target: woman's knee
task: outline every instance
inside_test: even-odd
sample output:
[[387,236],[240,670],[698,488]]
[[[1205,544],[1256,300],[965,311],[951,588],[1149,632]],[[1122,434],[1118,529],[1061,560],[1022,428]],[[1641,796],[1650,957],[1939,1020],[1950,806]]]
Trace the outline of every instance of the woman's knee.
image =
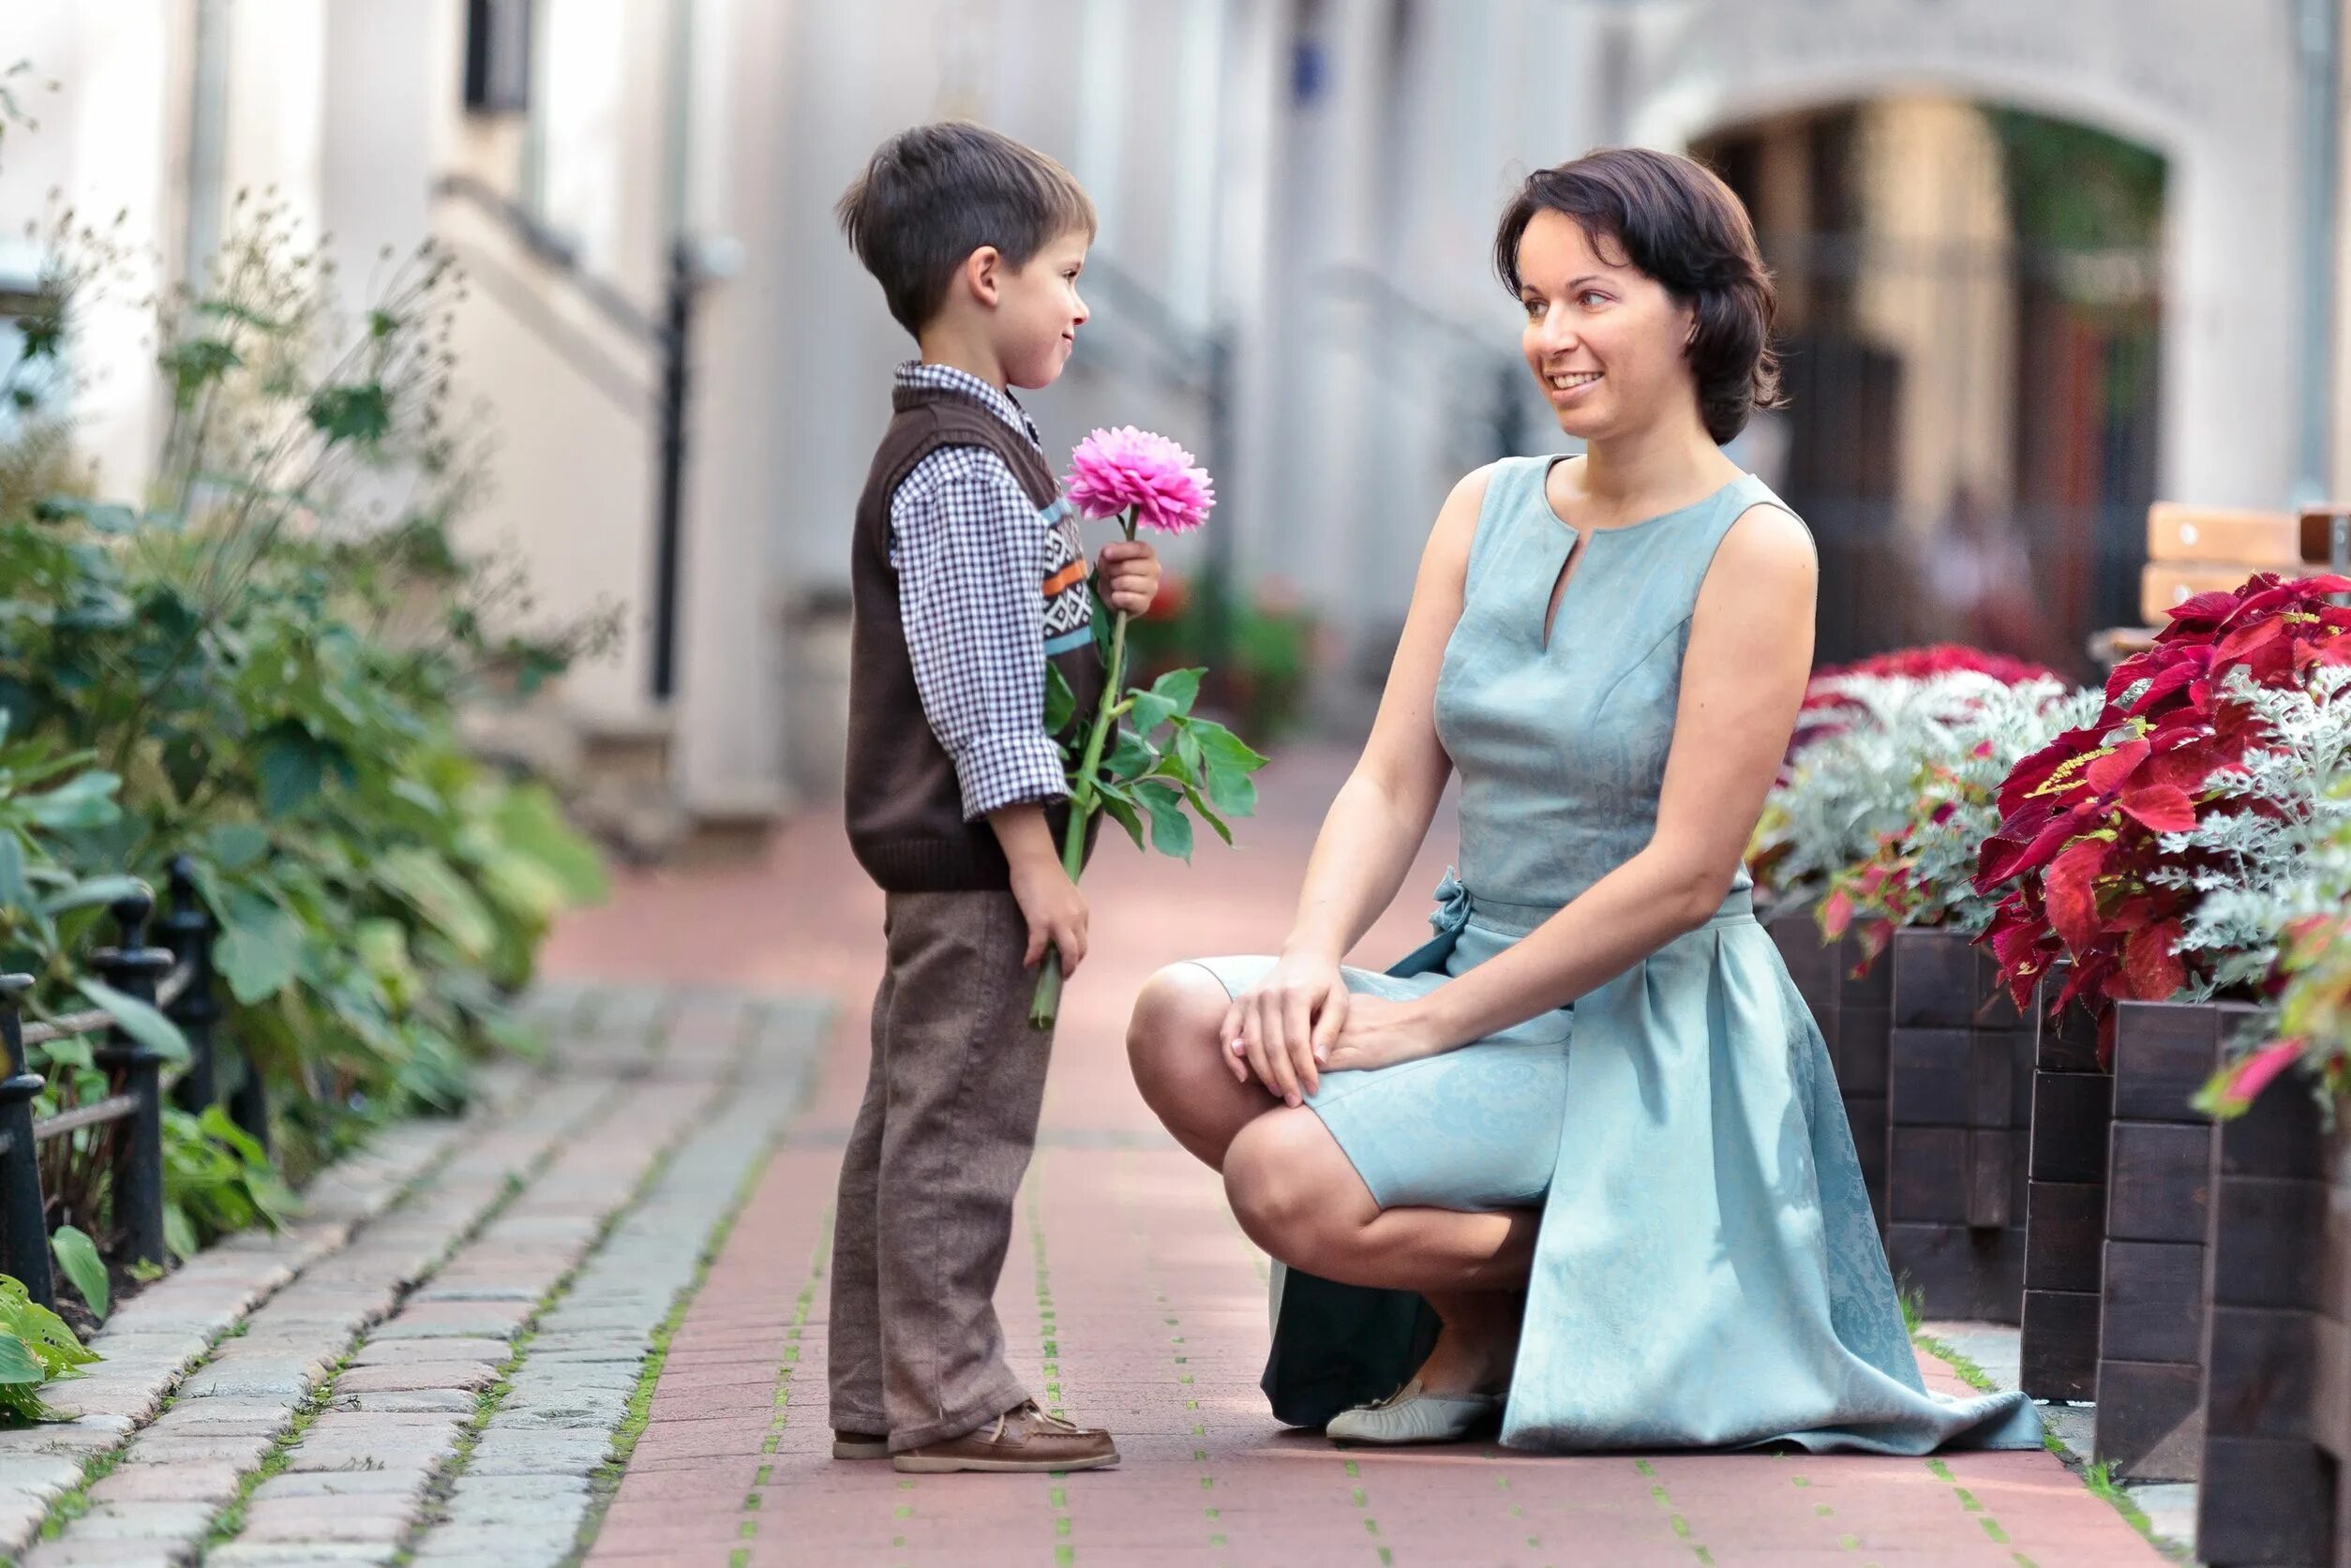
[[1127,1038],[1131,1067],[1146,1099],[1157,1108],[1162,1097],[1205,1067],[1214,1067],[1215,1036],[1230,998],[1214,977],[1197,964],[1178,963],[1160,969],[1145,984],[1132,1009]]
[[1253,1120],[1235,1136],[1222,1164],[1228,1200],[1244,1232],[1270,1254],[1295,1266],[1314,1269],[1379,1212],[1375,1202],[1317,1114],[1306,1109],[1276,1110]]

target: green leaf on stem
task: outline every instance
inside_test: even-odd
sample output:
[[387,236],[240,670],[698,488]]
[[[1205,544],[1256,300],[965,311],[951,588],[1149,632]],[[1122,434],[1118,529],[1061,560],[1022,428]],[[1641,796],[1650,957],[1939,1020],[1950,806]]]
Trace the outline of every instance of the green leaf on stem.
[[1233,836],[1230,829],[1197,788],[1187,787],[1186,796],[1194,811],[1228,846],[1233,844]]
[[107,1269],[91,1236],[70,1225],[61,1225],[52,1235],[52,1244],[60,1269],[94,1313],[101,1319],[108,1313],[111,1296]]
[[1222,725],[1207,720],[1192,720],[1189,727],[1213,766],[1221,766],[1245,773],[1254,772],[1265,766],[1268,759],[1255,751]]
[[1254,815],[1257,793],[1253,780],[1247,775],[1211,765],[1205,782],[1206,792],[1219,810],[1230,815],[1246,817]]
[[1136,796],[1151,817],[1151,836],[1153,846],[1161,853],[1189,861],[1192,853],[1193,834],[1190,821],[1184,812],[1184,797],[1178,789],[1153,786],[1136,790]]
[[1161,761],[1160,753],[1137,732],[1121,726],[1105,763],[1109,775],[1122,781],[1131,781],[1149,775]]
[[1189,715],[1197,699],[1202,679],[1205,672],[1202,667],[1173,670],[1160,678],[1153,685],[1152,694],[1174,704],[1176,713]]
[[1046,666],[1046,688],[1044,703],[1044,727],[1048,735],[1058,736],[1071,725],[1076,715],[1076,699],[1068,680],[1057,665],[1048,661]]
[[179,1027],[154,1006],[93,978],[82,978],[75,983],[88,999],[112,1014],[125,1034],[139,1043],[175,1061],[187,1059],[190,1047]]
[[1101,811],[1127,831],[1138,851],[1145,851],[1146,846],[1140,817],[1133,804],[1127,799],[1111,797],[1106,793],[1101,803]]

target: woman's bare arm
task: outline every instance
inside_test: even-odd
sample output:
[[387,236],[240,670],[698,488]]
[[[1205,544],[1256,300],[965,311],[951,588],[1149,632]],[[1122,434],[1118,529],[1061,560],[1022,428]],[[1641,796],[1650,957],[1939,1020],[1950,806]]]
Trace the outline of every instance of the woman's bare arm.
[[1406,1007],[1422,1012],[1415,1023],[1426,1044],[1438,1052],[1468,1043],[1573,1001],[1714,916],[1732,883],[1794,723],[1811,665],[1817,562],[1809,536],[1793,517],[1772,506],[1745,512],[1723,540],[1698,598],[1683,670],[1674,733],[1651,843],[1508,950]]
[[1434,691],[1446,643],[1460,613],[1467,563],[1490,470],[1481,468],[1458,483],[1440,510],[1422,558],[1411,604],[1374,724],[1361,758],[1333,800],[1316,840],[1281,962],[1265,980],[1234,1003],[1222,1033],[1270,1090],[1294,1102],[1317,1083],[1316,1041],[1326,1047],[1344,1021],[1348,994],[1338,979],[1338,964],[1396,896],[1430,827],[1452,767],[1434,730]]

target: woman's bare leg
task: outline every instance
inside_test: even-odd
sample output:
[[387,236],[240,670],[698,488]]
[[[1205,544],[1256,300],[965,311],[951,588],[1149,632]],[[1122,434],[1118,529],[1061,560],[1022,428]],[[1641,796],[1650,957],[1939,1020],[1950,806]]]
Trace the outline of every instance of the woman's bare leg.
[[1214,1169],[1221,1169],[1227,1146],[1246,1124],[1280,1105],[1261,1084],[1235,1081],[1217,1035],[1231,998],[1210,971],[1190,963],[1162,968],[1143,987],[1131,1017],[1127,1039],[1131,1070],[1146,1103],[1187,1150]]
[[1253,1119],[1231,1138],[1223,1164],[1228,1198],[1244,1231],[1269,1253],[1299,1268],[1344,1283],[1420,1292],[1445,1324],[1437,1347],[1420,1371],[1423,1382],[1433,1393],[1490,1392],[1506,1385],[1518,1338],[1520,1294],[1529,1272],[1540,1216],[1534,1210],[1460,1212],[1422,1207],[1381,1208],[1319,1117],[1307,1109],[1277,1108]]

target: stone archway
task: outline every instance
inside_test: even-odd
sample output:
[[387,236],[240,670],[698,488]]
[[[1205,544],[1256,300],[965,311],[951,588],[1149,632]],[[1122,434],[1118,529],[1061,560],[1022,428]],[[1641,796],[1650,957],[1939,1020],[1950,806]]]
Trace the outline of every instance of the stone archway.
[[1950,92],[2097,126],[2163,152],[2171,165],[2165,226],[2160,490],[2167,498],[2214,504],[2284,505],[2294,485],[2300,365],[2299,59],[2290,4],[2268,0],[2219,7],[2195,0],[1971,0],[1964,7],[1939,0],[1696,0],[1629,16],[1625,139],[1657,146],[1684,146],[1714,127],[1805,107],[1911,91]]

